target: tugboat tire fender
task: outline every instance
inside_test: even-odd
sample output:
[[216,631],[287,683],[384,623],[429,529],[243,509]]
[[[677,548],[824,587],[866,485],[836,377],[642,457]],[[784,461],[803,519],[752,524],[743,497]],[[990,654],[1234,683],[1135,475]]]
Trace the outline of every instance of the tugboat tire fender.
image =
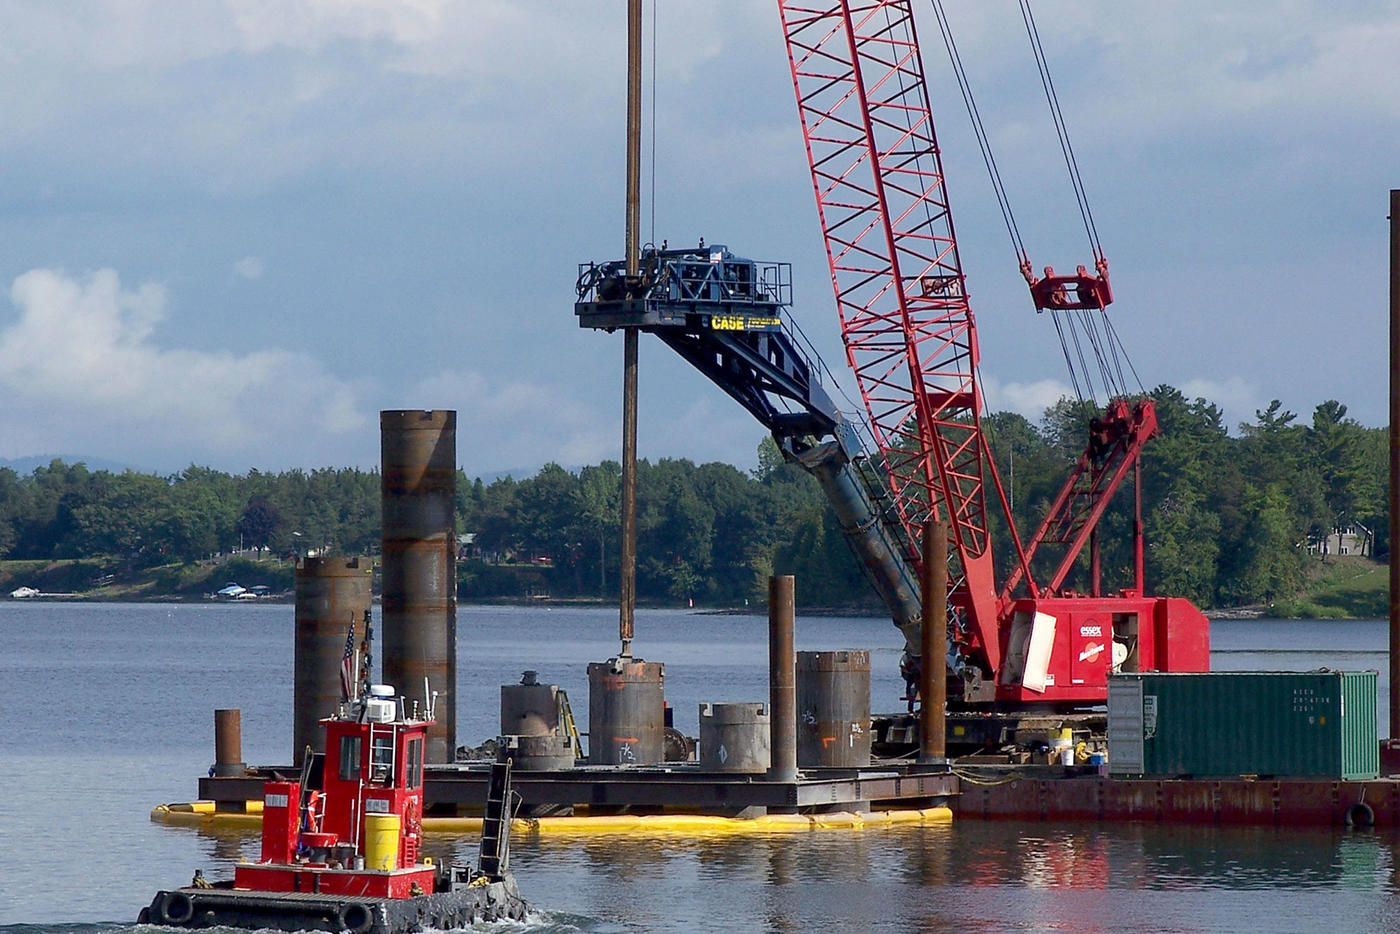
[[339,906],[337,910],[336,921],[341,931],[348,931],[352,934],[366,934],[371,928],[373,924],[373,914],[369,906],[363,904],[354,903]]
[[194,899],[186,893],[176,891],[167,894],[159,909],[161,920],[166,923],[179,925],[190,921],[194,914]]
[[1375,825],[1375,815],[1373,809],[1367,804],[1363,802],[1356,802],[1348,807],[1344,815],[1344,822],[1346,827],[1371,827]]

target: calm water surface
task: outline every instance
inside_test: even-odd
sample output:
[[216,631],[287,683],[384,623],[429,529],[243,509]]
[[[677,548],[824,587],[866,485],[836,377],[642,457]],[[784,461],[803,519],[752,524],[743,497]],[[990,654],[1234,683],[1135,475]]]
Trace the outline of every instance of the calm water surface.
[[[513,858],[525,895],[542,910],[526,925],[493,925],[495,931],[923,931],[1400,931],[1397,838],[1385,832],[961,822],[954,825],[734,839],[518,839]],[[185,883],[196,866],[222,876],[241,855],[257,853],[253,837],[210,835],[150,822],[153,804],[190,799],[212,759],[212,709],[242,708],[244,759],[254,764],[291,760],[292,610],[290,606],[29,604],[6,601],[0,610],[0,930],[5,934],[130,932],[135,914],[156,889]],[[586,716],[586,664],[615,652],[616,611],[464,607],[459,609],[459,742],[478,742],[496,732],[500,686],[530,667],[571,692],[577,715]],[[642,610],[638,615],[638,653],[667,664],[666,694],[680,728],[694,736],[699,701],[765,701],[766,623],[759,618]],[[1213,663],[1217,669],[1378,669],[1384,685],[1386,627],[1382,621],[1332,623],[1230,621],[1215,623]],[[899,636],[889,623],[872,619],[798,618],[800,649],[870,648],[875,708],[896,709]],[[476,839],[434,836],[429,851],[471,861]]]

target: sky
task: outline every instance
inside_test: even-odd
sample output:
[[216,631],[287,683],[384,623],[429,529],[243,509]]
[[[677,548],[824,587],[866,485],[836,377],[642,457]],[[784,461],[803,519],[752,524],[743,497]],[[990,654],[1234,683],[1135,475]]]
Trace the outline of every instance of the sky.
[[[578,262],[621,258],[624,232],[625,4],[622,0],[204,0],[193,2],[9,0],[0,13],[0,460],[63,453],[170,473],[194,463],[231,471],[376,465],[379,409],[456,408],[459,464],[470,475],[527,474],[549,461],[576,467],[619,456],[622,337],[578,328],[572,309]],[[1388,192],[1400,179],[1400,11],[1392,2],[1183,0],[1172,4],[1066,0],[1036,3],[1038,22],[1114,284],[1113,322],[1145,387],[1168,383],[1219,404],[1232,428],[1276,397],[1305,421],[1319,401],[1339,398],[1364,425],[1386,423]],[[741,255],[794,264],[795,318],[833,369],[844,360],[777,11],[772,0],[649,1],[643,240],[723,243]],[[980,336],[987,405],[1037,417],[1070,386],[1052,324],[1031,309],[927,1],[914,1],[960,247]],[[1084,263],[1088,251],[1015,3],[945,3],[1023,235],[1036,266]],[[762,430],[735,404],[652,338],[641,341],[639,455],[754,465]]]

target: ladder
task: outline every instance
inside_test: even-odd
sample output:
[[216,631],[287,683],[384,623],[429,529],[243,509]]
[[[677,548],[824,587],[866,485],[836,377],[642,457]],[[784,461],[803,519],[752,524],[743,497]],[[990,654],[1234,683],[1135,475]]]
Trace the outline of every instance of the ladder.
[[516,803],[511,786],[511,752],[506,737],[501,737],[496,759],[493,763],[488,784],[478,862],[478,874],[494,881],[499,880],[508,870],[510,829]]
[[557,723],[565,730],[565,736],[571,747],[576,760],[582,760],[584,756],[581,743],[581,738],[572,711],[566,690],[561,689],[557,690]]

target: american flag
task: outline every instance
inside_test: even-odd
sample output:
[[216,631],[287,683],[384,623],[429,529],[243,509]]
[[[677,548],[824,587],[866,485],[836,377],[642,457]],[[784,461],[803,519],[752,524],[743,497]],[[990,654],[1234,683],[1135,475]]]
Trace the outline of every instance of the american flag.
[[342,695],[345,700],[353,700],[357,697],[358,677],[357,664],[355,646],[355,626],[353,616],[348,629],[344,653],[340,667],[340,676],[342,691]]

